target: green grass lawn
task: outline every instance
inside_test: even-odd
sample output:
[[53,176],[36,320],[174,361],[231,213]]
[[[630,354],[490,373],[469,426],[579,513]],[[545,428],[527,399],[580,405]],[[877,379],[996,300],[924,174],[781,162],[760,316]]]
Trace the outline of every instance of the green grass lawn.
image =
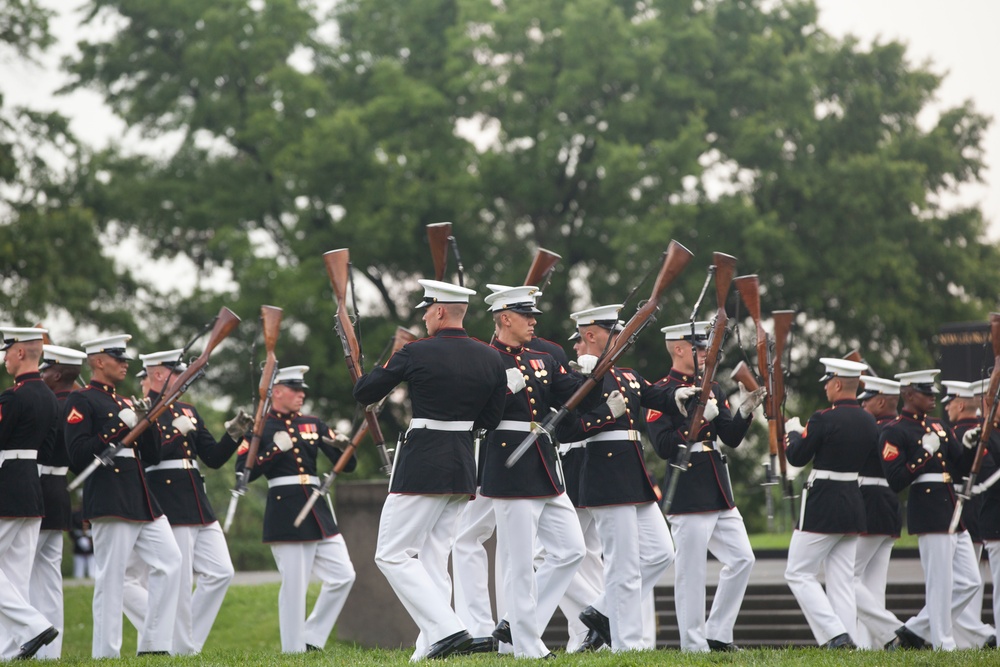
[[[754,550],[777,549],[788,549],[792,533],[788,533],[758,533],[749,535],[751,545]],[[895,542],[894,548],[900,549],[905,548],[917,549],[918,545],[917,536],[908,534],[904,531],[903,535]]]
[[[324,654],[281,655],[277,614],[278,584],[232,586],[202,655],[189,657],[135,657],[136,631],[124,620],[125,633],[121,660],[110,664],[233,666],[250,665],[257,667],[305,665],[334,665],[406,667],[410,651],[367,649],[330,640]],[[604,652],[594,655],[560,655],[557,664],[585,667],[735,665],[754,667],[805,665],[821,667],[847,665],[867,666],[924,665],[939,666],[1000,665],[1000,651],[966,651],[951,653],[917,652],[830,652],[817,649],[745,650],[738,654],[681,654],[676,651],[660,651],[621,655]],[[66,587],[66,626],[62,665],[95,664],[90,658],[92,586]],[[526,664],[533,663],[502,656],[477,656],[447,659],[446,663],[457,667]],[[310,590],[310,606],[320,587],[313,585]]]

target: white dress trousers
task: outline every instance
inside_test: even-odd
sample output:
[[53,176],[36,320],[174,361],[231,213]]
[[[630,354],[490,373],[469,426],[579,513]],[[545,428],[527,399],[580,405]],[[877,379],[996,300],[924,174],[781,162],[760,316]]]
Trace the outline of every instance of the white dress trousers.
[[151,522],[131,522],[100,518],[91,521],[94,542],[95,576],[93,607],[93,631],[92,658],[119,657],[122,641],[122,624],[124,585],[124,574],[132,551],[148,566],[148,605],[139,632],[137,651],[171,651],[174,624],[176,616],[180,577],[180,553],[166,517],[162,516]]
[[[355,580],[356,576],[343,536],[339,534],[332,537],[317,541],[293,543],[271,543],[270,547],[281,577],[281,586],[279,592],[279,627],[283,654],[306,652],[306,645],[323,648],[337,620]],[[321,589],[310,614],[306,618],[306,601],[310,577],[313,573],[321,581]]]
[[30,604],[37,610],[59,631],[59,635],[47,645],[42,647],[35,655],[40,659],[60,659],[64,629],[64,616],[62,564],[64,537],[63,530],[41,530],[37,541],[29,586]]
[[957,646],[954,636],[954,626],[962,612],[974,597],[982,582],[971,541],[967,532],[955,534],[924,534],[917,536],[921,562],[925,577],[925,605],[918,614],[905,623],[906,627],[939,650],[955,650]]
[[[494,532],[496,525],[492,499],[478,494],[474,500],[468,502],[460,514],[455,541],[452,551],[455,611],[469,632],[476,637],[490,636],[495,627],[490,595],[488,555],[484,544]],[[496,554],[494,587],[496,592],[497,616],[502,619],[504,613],[500,553]]]
[[468,495],[410,495],[389,493],[381,513],[375,559],[377,565],[420,631],[411,661],[422,660],[433,643],[466,629],[461,620],[451,606],[450,578],[447,572],[447,559],[453,545],[459,515],[469,499]]
[[41,518],[10,518],[0,520],[0,631],[0,659],[8,659],[16,655],[21,645],[54,625],[29,603],[29,580],[41,523]]
[[[980,586],[978,586],[972,599],[962,611],[954,622],[953,633],[958,649],[980,649],[995,633],[995,627],[982,621],[982,613],[984,597],[984,586],[982,582],[982,574],[980,570]],[[984,544],[972,542],[970,533],[966,532],[959,534],[959,541],[965,539],[969,540],[973,552],[975,564],[978,570]]]
[[[498,550],[505,554],[506,568],[504,575],[505,599],[510,601],[506,617],[510,624],[515,657],[541,658],[550,653],[541,636],[581,562],[586,548],[575,510],[565,493],[545,498],[494,498],[493,503],[497,524]],[[536,570],[534,559],[536,544],[542,548],[544,555]]]
[[604,570],[601,543],[592,514],[589,509],[576,508],[577,517],[584,539],[585,555],[562,599],[559,606],[567,620],[568,626],[568,639],[566,650],[569,653],[575,652],[581,645],[589,631],[579,618],[579,614],[588,606],[594,604],[604,593]]
[[200,653],[203,648],[235,573],[223,532],[217,521],[207,525],[171,527],[181,555],[180,590],[172,653],[176,655],[187,655]]
[[[995,591],[1000,587],[1000,569],[1000,541],[991,540],[985,543],[985,548],[988,554],[990,570]],[[995,593],[993,596],[993,605],[994,619],[1000,619],[1000,595]],[[995,635],[1000,645],[1000,631],[997,631]]]
[[[738,508],[725,511],[669,515],[669,522],[676,547],[675,584],[675,604],[682,651],[709,652],[707,639],[728,643],[733,642],[733,630],[744,596],[755,560],[743,520]],[[706,624],[706,574],[708,552],[712,553],[722,564],[718,586]]]
[[895,539],[887,535],[864,535],[858,537],[855,565],[855,589],[858,623],[856,633],[851,633],[853,639],[860,648],[873,649],[880,649],[895,638],[895,632],[903,623],[885,605],[888,570],[891,553]]
[[658,506],[652,502],[642,504],[595,507],[591,508],[601,540],[604,560],[605,593],[593,606],[609,617],[613,652],[645,649],[642,600],[652,593],[653,587],[675,559],[674,548],[666,522]]
[[[811,533],[795,529],[790,542],[785,578],[810,626],[811,631],[820,645],[839,635],[855,630],[857,626],[857,613],[854,578],[857,543],[857,535]],[[825,571],[826,591],[819,582],[818,576],[821,565]]]

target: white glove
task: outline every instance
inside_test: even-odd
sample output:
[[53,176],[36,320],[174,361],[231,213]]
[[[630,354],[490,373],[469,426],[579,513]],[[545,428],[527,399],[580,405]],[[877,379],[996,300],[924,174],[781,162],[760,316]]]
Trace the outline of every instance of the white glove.
[[[742,401],[738,411],[743,418],[748,418],[755,409],[762,404],[767,394],[765,387],[760,387],[746,395],[741,394]],[[740,384],[741,392],[744,385]]]
[[587,375],[591,374],[596,366],[598,360],[598,356],[587,354],[578,356],[577,363],[580,373]]
[[194,422],[186,415],[181,415],[172,420],[172,426],[184,437],[196,429]]
[[134,428],[137,422],[137,416],[134,410],[131,408],[125,407],[118,413],[118,417],[129,429]]
[[801,433],[805,430],[800,421],[799,417],[794,417],[786,421],[785,425],[785,429],[786,433]]
[[351,439],[339,433],[334,432],[334,437],[332,438],[326,435],[322,435],[322,441],[329,446],[334,446],[343,447],[350,443]]
[[978,427],[966,431],[962,438],[962,443],[965,448],[969,449],[973,449],[977,447],[980,439],[981,438],[982,428],[977,426]]
[[132,408],[134,411],[140,418],[148,413],[152,406],[151,400],[148,397],[140,398],[133,396],[131,398]]
[[712,422],[719,414],[719,408],[716,399],[713,398],[706,404],[703,413],[703,420],[706,422]]
[[224,427],[228,435],[234,440],[238,441],[243,438],[253,425],[253,417],[240,408],[235,416],[224,423]]
[[675,403],[681,415],[686,417],[688,414],[686,404],[691,397],[698,393],[698,389],[693,386],[684,386],[686,387],[681,387],[676,390],[674,396]]
[[507,383],[507,387],[511,394],[515,394],[524,389],[525,389],[526,385],[522,372],[517,368],[506,368]]
[[921,444],[924,450],[933,456],[940,448],[940,437],[935,433],[931,432],[929,433],[925,433],[921,440]]
[[277,431],[273,437],[273,442],[278,449],[282,452],[288,452],[292,447],[292,439],[286,431]]
[[626,410],[626,403],[619,391],[615,390],[610,393],[607,400],[607,404],[611,412],[612,416],[616,419],[625,414]]

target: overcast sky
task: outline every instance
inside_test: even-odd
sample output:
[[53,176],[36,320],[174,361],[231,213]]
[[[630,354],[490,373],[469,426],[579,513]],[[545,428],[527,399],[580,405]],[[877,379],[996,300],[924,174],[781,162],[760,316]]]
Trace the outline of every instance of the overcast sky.
[[[932,62],[934,71],[947,75],[939,92],[938,106],[925,114],[924,122],[932,122],[936,109],[950,107],[972,98],[977,109],[995,118],[985,140],[986,158],[989,169],[984,175],[986,184],[965,187],[957,196],[961,203],[981,205],[992,227],[994,240],[1000,237],[1000,129],[995,125],[1000,116],[1000,77],[995,70],[1000,60],[1000,0],[817,0],[820,10],[820,26],[835,36],[854,34],[866,45],[876,38],[881,41],[898,40],[908,44],[910,61],[915,63]],[[9,62],[0,62],[3,72],[0,85],[8,103],[25,104],[37,109],[56,109],[71,117],[73,130],[93,145],[105,145],[109,140],[122,138],[123,125],[105,110],[96,94],[83,92],[55,99],[51,94],[63,81],[57,70],[60,58],[72,48],[79,15],[70,8],[83,4],[77,0],[42,0],[61,14],[53,26],[61,43],[45,59],[42,66],[15,66]]]

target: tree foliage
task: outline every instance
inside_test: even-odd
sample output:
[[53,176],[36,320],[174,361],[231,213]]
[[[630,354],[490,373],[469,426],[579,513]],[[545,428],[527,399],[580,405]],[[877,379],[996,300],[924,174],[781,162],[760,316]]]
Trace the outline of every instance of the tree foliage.
[[[317,412],[348,417],[352,406],[332,327],[333,305],[319,255],[325,250],[349,246],[358,276],[363,332],[370,362],[396,325],[417,322],[410,309],[416,278],[430,273],[424,225],[452,220],[470,285],[520,282],[537,244],[563,254],[563,266],[544,298],[546,314],[538,330],[560,340],[568,331],[570,310],[620,300],[652,268],[672,237],[689,246],[698,256],[662,310],[661,325],[687,320],[712,250],[736,255],[740,272],[760,274],[765,310],[798,310],[792,373],[812,377],[816,358],[860,346],[881,374],[931,364],[933,335],[942,322],[981,318],[994,304],[1000,262],[978,209],[941,206],[941,196],[981,176],[986,118],[970,104],[944,110],[929,126],[917,122],[941,83],[939,74],[909,62],[903,45],[832,39],[818,28],[812,1],[560,0],[520,3],[497,0],[353,0],[335,3],[328,15],[309,1],[91,0],[87,20],[120,19],[108,38],[80,42],[81,56],[66,64],[76,86],[97,89],[121,118],[150,137],[173,137],[176,148],[143,155],[116,147],[94,156],[78,193],[102,230],[133,230],[155,257],[189,257],[202,281],[194,294],[148,305],[152,344],[173,345],[178,323],[200,322],[224,301],[249,320],[263,302],[287,310],[279,357],[283,363],[307,363]],[[213,378],[224,394],[245,396],[249,334],[244,334]],[[630,360],[649,379],[665,374],[668,364],[657,335],[642,337]],[[810,409],[821,400],[813,384],[789,382],[797,404]],[[473,313],[468,328],[485,339],[492,329],[481,312]]]

